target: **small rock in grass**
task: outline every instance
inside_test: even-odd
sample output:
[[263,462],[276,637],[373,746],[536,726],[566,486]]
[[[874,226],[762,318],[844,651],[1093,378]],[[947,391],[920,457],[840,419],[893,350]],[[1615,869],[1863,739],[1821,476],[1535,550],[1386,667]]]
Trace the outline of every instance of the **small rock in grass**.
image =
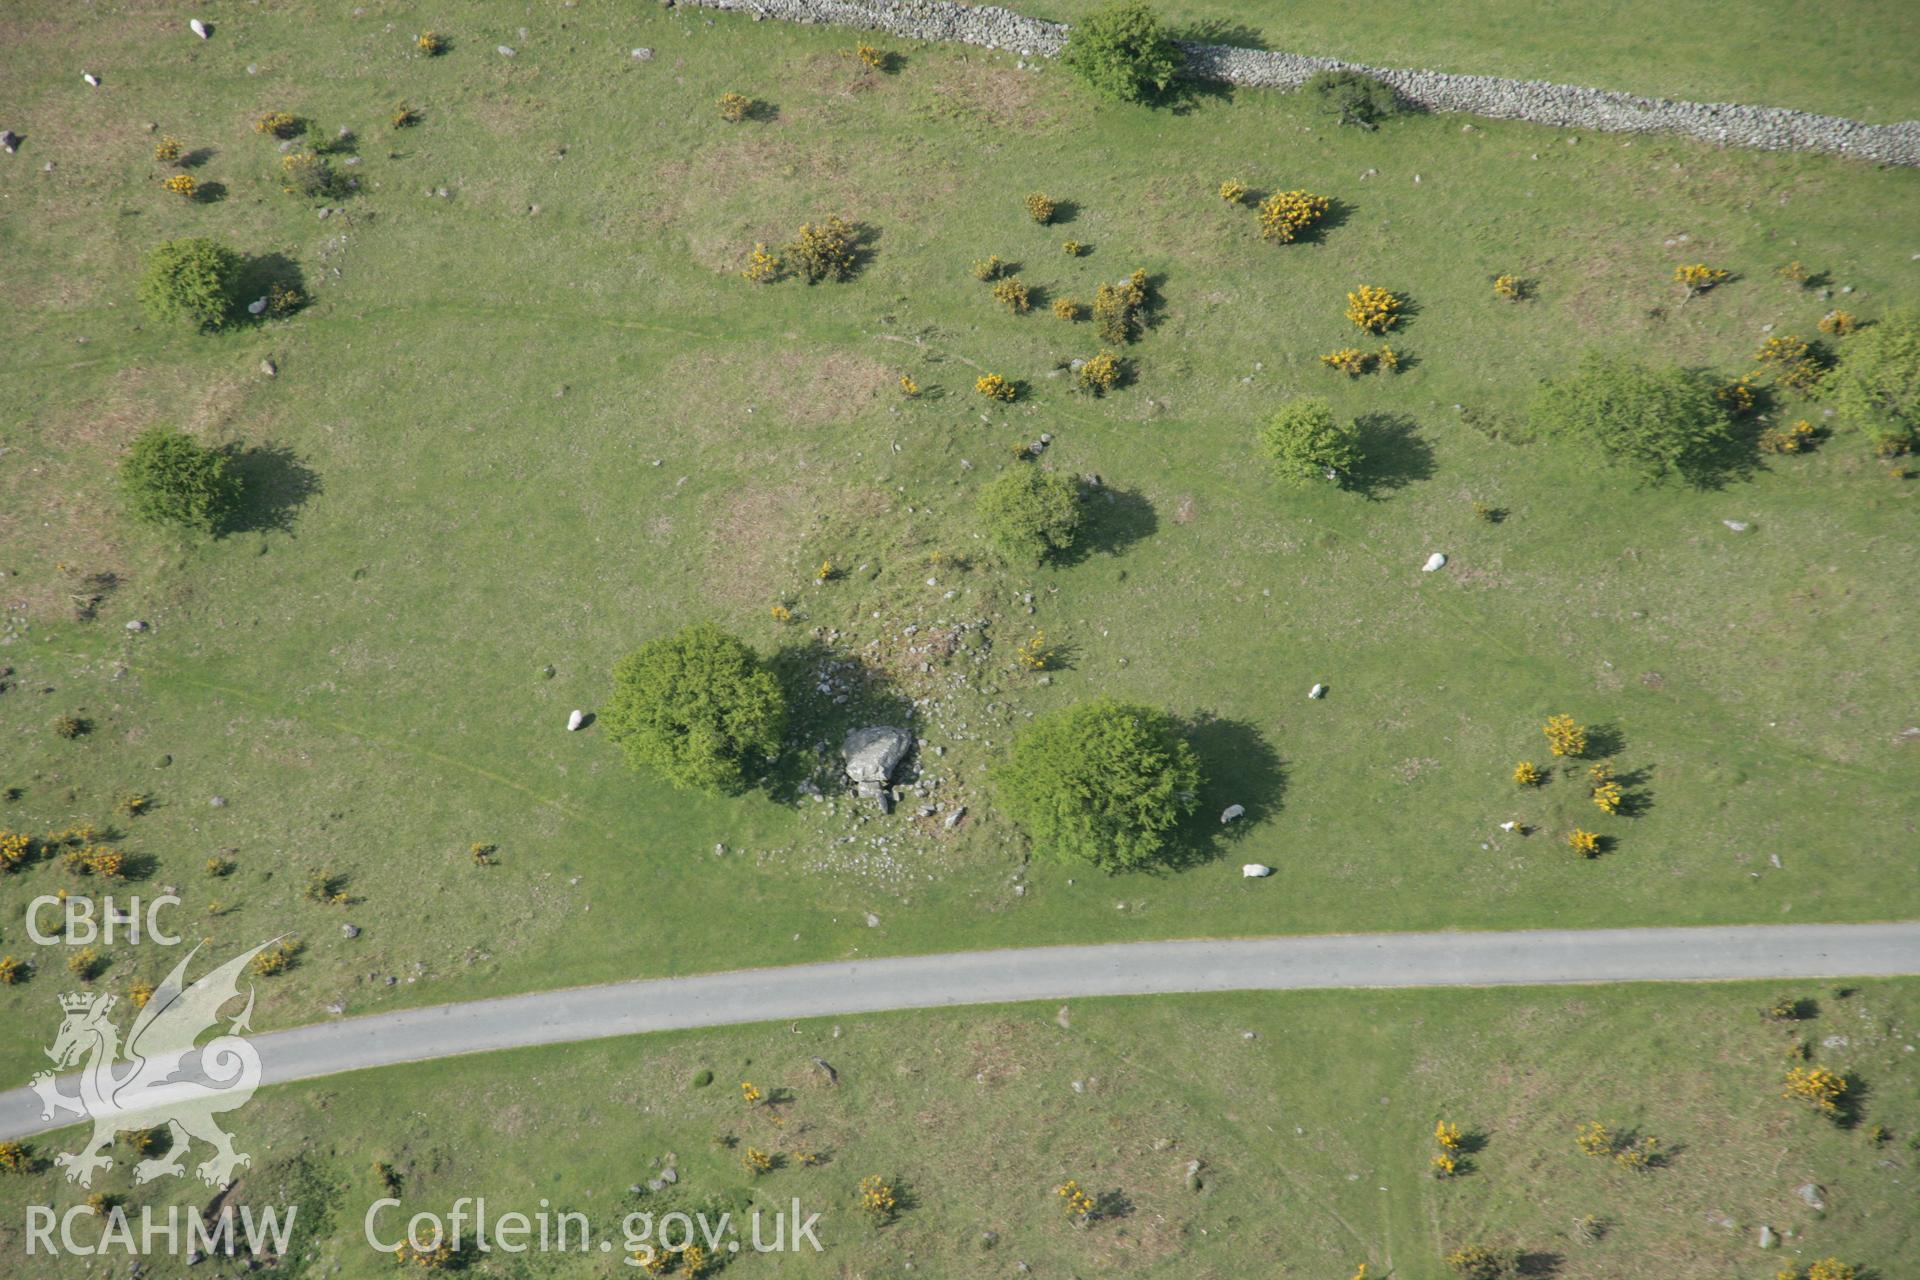
[[211,797],[209,803],[211,808],[225,808],[228,802],[224,796],[216,795]]
[[500,56],[511,58],[515,55],[515,50],[511,47],[503,44],[497,47],[497,51]]
[[1723,525],[1733,532],[1742,533],[1748,531],[1751,527],[1750,523],[1745,521],[1727,519],[1722,521]]
[[348,923],[342,925],[341,930],[343,937],[350,939],[357,938],[361,932],[358,926]]
[[877,928],[881,922],[879,917],[875,914],[871,912],[865,912],[864,919],[867,927],[872,928]]

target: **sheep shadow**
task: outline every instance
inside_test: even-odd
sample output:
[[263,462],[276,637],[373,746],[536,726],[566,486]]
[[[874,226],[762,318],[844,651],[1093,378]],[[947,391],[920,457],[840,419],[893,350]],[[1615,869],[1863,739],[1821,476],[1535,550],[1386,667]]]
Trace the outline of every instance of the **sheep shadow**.
[[1188,23],[1175,29],[1171,36],[1180,43],[1223,46],[1264,51],[1271,47],[1263,32],[1244,23],[1218,18],[1209,18]]

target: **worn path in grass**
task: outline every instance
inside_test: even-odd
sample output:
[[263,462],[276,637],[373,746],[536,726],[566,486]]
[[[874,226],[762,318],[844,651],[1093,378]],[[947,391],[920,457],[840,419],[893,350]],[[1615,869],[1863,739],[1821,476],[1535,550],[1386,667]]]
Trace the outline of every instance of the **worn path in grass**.
[[[1334,935],[1027,948],[741,970],[688,977],[635,981],[411,1009],[254,1036],[267,1085],[371,1068],[489,1051],[670,1030],[896,1010],[1068,998],[1259,990],[1876,977],[1920,974],[1920,921],[1878,924]],[[0,1095],[0,1139],[20,1138],[70,1122],[71,1116],[45,1120],[36,1094],[18,1088]]]

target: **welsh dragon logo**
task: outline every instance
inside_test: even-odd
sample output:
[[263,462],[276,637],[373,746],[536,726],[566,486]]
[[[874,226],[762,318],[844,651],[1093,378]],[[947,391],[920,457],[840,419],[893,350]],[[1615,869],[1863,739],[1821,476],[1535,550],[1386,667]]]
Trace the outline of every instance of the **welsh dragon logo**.
[[[250,1165],[250,1157],[238,1151],[214,1117],[245,1105],[261,1082],[261,1063],[256,1049],[242,1037],[249,1030],[255,995],[249,985],[245,1006],[224,1032],[196,1049],[196,1040],[221,1020],[221,1009],[240,995],[239,980],[248,963],[274,942],[270,940],[187,985],[183,979],[198,947],[176,966],[135,1017],[124,1047],[110,1016],[116,996],[76,992],[59,998],[65,1017],[49,1055],[58,1071],[86,1060],[77,1075],[78,1097],[63,1093],[53,1071],[40,1072],[30,1083],[43,1102],[43,1120],[68,1111],[94,1121],[91,1137],[80,1150],[55,1157],[69,1181],[88,1188],[98,1170],[112,1167],[111,1148],[116,1131],[167,1128],[172,1144],[164,1154],[138,1162],[134,1171],[136,1184],[185,1172],[182,1161],[194,1138],[211,1147],[212,1155],[195,1169],[202,1181],[218,1189],[231,1183],[238,1168]],[[188,1069],[188,1057],[197,1057],[197,1069]]]

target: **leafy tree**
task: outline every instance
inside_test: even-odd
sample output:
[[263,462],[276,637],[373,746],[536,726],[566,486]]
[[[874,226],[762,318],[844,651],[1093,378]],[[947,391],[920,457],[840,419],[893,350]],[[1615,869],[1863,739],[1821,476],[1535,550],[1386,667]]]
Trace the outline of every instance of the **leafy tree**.
[[1401,111],[1402,104],[1394,89],[1383,81],[1351,69],[1323,71],[1310,78],[1303,88],[1319,100],[1327,111],[1338,116],[1341,123],[1373,130],[1380,119]]
[[1045,714],[1026,725],[990,778],[997,798],[1009,816],[1045,851],[1082,859],[1111,872],[1145,868],[1162,858],[1175,827],[1195,810],[1201,778],[1197,757],[1171,717],[1142,706],[1101,699]]
[[1071,28],[1060,62],[1099,94],[1122,102],[1146,102],[1163,93],[1175,82],[1185,56],[1151,8],[1134,0],[1119,0],[1092,13]]
[[744,791],[758,767],[777,754],[786,720],[785,696],[777,680],[749,645],[709,623],[701,623],[646,643],[617,662],[613,671],[614,690],[605,718],[608,733],[622,748],[632,766],[655,768],[672,783],[717,795]]
[[165,241],[148,254],[146,270],[139,289],[140,300],[151,319],[161,323],[182,322],[198,330],[217,330],[230,322],[239,302],[238,292],[243,263],[239,254],[214,239],[194,237]]
[[1837,365],[1825,378],[1824,393],[1842,420],[1865,431],[1889,453],[1920,447],[1920,311],[1898,311],[1845,339]]
[[976,513],[992,541],[1010,556],[1036,563],[1071,547],[1083,516],[1077,487],[1072,480],[1034,465],[1018,464],[994,477],[982,489],[976,502]]
[[1316,397],[1300,397],[1287,401],[1260,431],[1261,450],[1272,460],[1276,473],[1287,482],[1303,485],[1333,479],[1343,482],[1363,461],[1358,432],[1352,424],[1337,421],[1327,400]]
[[1591,352],[1571,376],[1544,384],[1529,407],[1532,424],[1543,434],[1578,440],[1610,461],[1631,469],[1654,481],[1675,473],[1692,484],[1711,483],[1733,438],[1729,416],[1712,380],[1702,373],[1673,366],[1654,366]]
[[155,426],[137,435],[118,472],[131,515],[141,522],[207,533],[217,533],[235,511],[241,492],[241,480],[230,468],[230,454],[226,449],[200,445],[181,431]]

